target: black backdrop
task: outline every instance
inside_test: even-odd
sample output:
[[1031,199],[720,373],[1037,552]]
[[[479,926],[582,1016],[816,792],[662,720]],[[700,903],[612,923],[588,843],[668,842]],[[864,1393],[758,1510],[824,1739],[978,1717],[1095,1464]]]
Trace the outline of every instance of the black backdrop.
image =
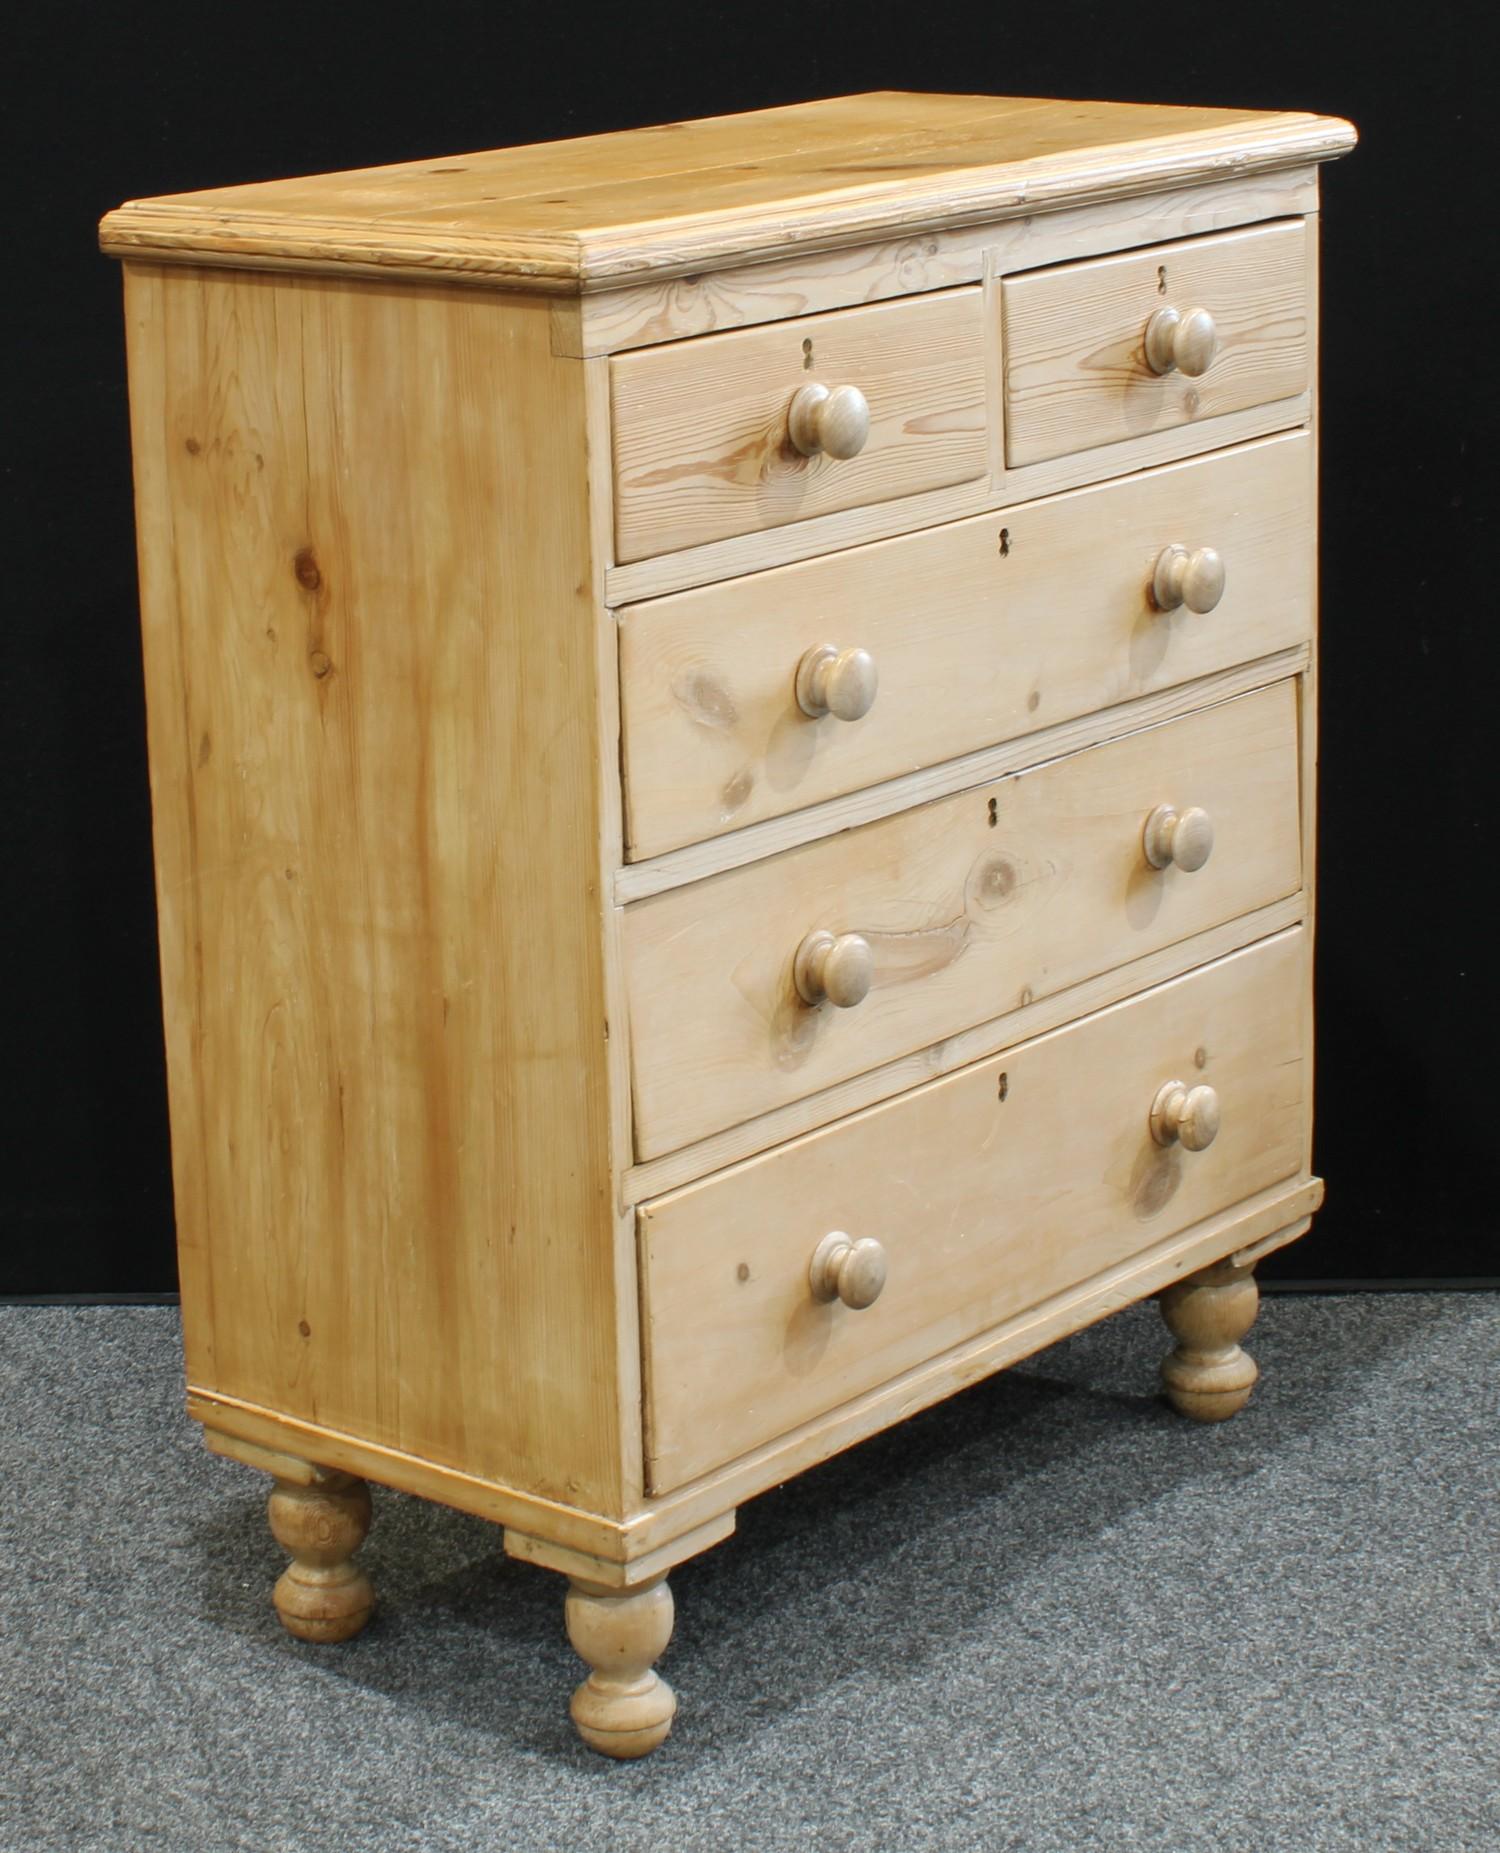
[[1363,145],[1325,175],[1323,822],[1317,1161],[1331,1188],[1315,1233],[1264,1270],[1287,1279],[1495,1275],[1489,1156],[1494,1140],[1495,925],[1477,899],[1490,843],[1498,613],[1491,563],[1494,306],[1487,287],[1494,173],[1482,3],[1444,8],[1281,0],[1161,10],[1076,4],[825,4],[567,6],[455,4],[352,8],[260,0],[251,8],[151,4],[112,10],[69,0],[26,12],[9,80],[4,314],[6,579],[0,809],[5,879],[0,1294],[169,1290],[174,1274],[118,273],[95,249],[95,220],[121,198],[545,139],[874,88],[982,91],[1323,110],[1355,119]]

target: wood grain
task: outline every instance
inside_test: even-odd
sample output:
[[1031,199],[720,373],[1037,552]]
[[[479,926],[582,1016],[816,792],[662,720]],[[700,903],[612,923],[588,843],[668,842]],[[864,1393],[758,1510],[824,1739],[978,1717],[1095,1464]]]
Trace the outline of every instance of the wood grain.
[[[1299,1171],[1303,1128],[1302,934],[1294,931],[699,1185],[641,1207],[646,1336],[648,1480],[654,1491],[668,1491],[1187,1226]],[[889,1255],[889,1284],[875,1304],[856,1313],[811,1298],[807,1265],[821,1238],[831,1229],[878,1239]],[[1212,1078],[1225,1104],[1222,1130],[1209,1151],[1186,1155],[1154,1144],[1147,1117],[1159,1081],[1182,1070]]]
[[346,1641],[363,1630],[376,1603],[369,1575],[353,1559],[368,1530],[372,1511],[369,1489],[363,1480],[351,1476],[324,1474],[310,1481],[298,1470],[287,1479],[277,1479],[268,1499],[268,1517],[273,1535],[292,1560],[273,1587],[273,1605],[283,1625],[294,1637],[320,1645]]
[[1180,426],[1119,444],[1106,445],[1010,471],[997,466],[989,477],[829,514],[609,568],[605,576],[606,598],[616,607],[841,550],[986,512],[998,513],[1014,505],[1187,458],[1210,449],[1225,448],[1306,425],[1312,397],[1305,392],[1291,398],[1221,416],[1211,426],[1211,443],[1197,425]]
[[[1293,220],[1007,278],[1001,286],[1005,353],[1006,461],[1013,468],[1206,420],[1301,394],[1309,382],[1304,225]],[[1200,378],[1177,372],[1158,375],[1146,363],[1142,337],[1152,314],[1165,305],[1208,309],[1218,330],[1218,353]]]
[[655,1496],[630,1529],[633,1548],[676,1534],[700,1515],[743,1502],[1054,1342],[1168,1286],[1203,1265],[1228,1255],[1247,1266],[1304,1235],[1324,1193],[1321,1179],[1305,1178],[1275,1185],[1163,1239],[1085,1281],[1072,1283],[1036,1306],[942,1352],[673,1491]]
[[888,92],[606,136],[127,203],[104,220],[100,243],[112,254],[165,261],[424,277],[569,293],[824,250],[1062,206],[1124,198],[1230,172],[1243,176],[1305,165],[1345,153],[1356,137],[1346,121],[1303,114],[1009,98],[923,96]]
[[[1307,638],[1311,622],[1313,505],[1310,444],[1298,433],[1070,494],[628,608],[619,614],[628,855],[642,860],[1293,646]],[[870,653],[880,680],[871,711],[856,722],[809,718],[797,704],[796,671],[805,653],[824,643]],[[1155,609],[1150,594],[1153,563],[1164,546],[1215,547],[1226,563],[1227,590],[1211,617]]]
[[244,1440],[210,1427],[202,1431],[205,1445],[210,1452],[271,1475],[277,1480],[293,1485],[314,1486],[345,1477],[335,1469]]
[[909,237],[606,290],[558,302],[561,315],[572,319],[554,328],[556,351],[584,355],[603,354],[979,281],[989,267],[991,275],[1121,250],[1143,243],[1206,233],[1257,220],[1315,212],[1318,208],[1317,168],[1301,168],[1234,179],[1215,179],[1142,198],[1073,207],[958,229],[914,231]]
[[236,1447],[247,1437],[251,1446],[278,1453],[295,1444],[343,1468],[504,1525],[510,1551],[513,1526],[529,1527],[521,1553],[572,1575],[581,1567],[571,1557],[608,1570],[594,1580],[625,1588],[728,1536],[736,1505],[938,1400],[1225,1255],[1247,1266],[1303,1234],[1323,1195],[1321,1180],[1307,1177],[1295,1184],[1275,1186],[1166,1239],[987,1332],[955,1346],[670,1495],[642,1497],[622,1522],[543,1502],[349,1437],[190,1393],[187,1412]]
[[1304,672],[1310,653],[1305,643],[1207,675],[1187,685],[1172,686],[905,775],[621,867],[614,873],[613,890],[617,903],[633,901],[719,873],[1005,775],[1087,748]]
[[602,989],[609,1124],[610,1217],[612,1221],[614,1344],[617,1396],[615,1433],[622,1509],[633,1509],[643,1492],[643,1445],[636,1254],[633,1219],[620,1187],[633,1146],[621,909],[612,903],[612,881],[623,859],[623,789],[618,741],[620,728],[617,624],[605,604],[604,576],[611,549],[613,514],[608,362],[596,358],[581,364],[591,573],[587,587],[595,663],[594,712],[600,746],[595,758],[597,836],[594,848],[597,899],[601,907]]
[[[615,464],[615,558],[626,562],[978,478],[987,472],[984,334],[980,290],[967,288],[630,353],[612,362]],[[868,402],[871,434],[857,456],[802,455],[788,437],[788,413],[798,390],[811,383],[856,388]]]
[[625,1200],[638,1204],[812,1130],[1056,1028],[1300,922],[1305,912],[1302,891],[1047,995],[974,1024],[956,1034],[657,1158],[633,1166],[624,1179]]
[[[1306,929],[1310,946],[1316,947],[1318,903],[1319,679],[1319,623],[1315,609],[1309,664],[1301,682],[1299,714],[1302,797],[1302,843],[1304,872],[1307,886]],[[1321,345],[1320,285],[1320,222],[1315,216],[1306,222],[1306,260],[1310,338],[1309,367],[1313,390],[1309,424],[1313,452],[1312,465],[1315,481],[1320,479],[1320,396],[1319,356]],[[1309,1029],[1309,1068],[1316,1064],[1316,1042],[1313,1036],[1315,956],[1310,954],[1307,967],[1305,1007]],[[1304,1163],[1311,1169],[1314,1125],[1311,1112],[1306,1129]],[[1318,583],[1317,549],[1320,535],[1314,530],[1314,584]]]
[[1218,1422],[1230,1418],[1244,1406],[1258,1378],[1258,1368],[1239,1343],[1254,1322],[1258,1308],[1258,1289],[1249,1269],[1227,1259],[1176,1283],[1159,1297],[1160,1312],[1176,1342],[1160,1368],[1166,1395],[1178,1412],[1200,1422]]
[[569,1710],[579,1735],[590,1748],[613,1758],[632,1759],[648,1754],[668,1736],[677,1707],[675,1694],[654,1670],[654,1663],[670,1642],[674,1618],[673,1594],[661,1577],[626,1590],[572,1579],[565,1605],[567,1635],[575,1651],[591,1668],[589,1677],[574,1691]]
[[[508,1527],[504,1533],[505,1553],[518,1560],[548,1568],[603,1588],[631,1589],[665,1574],[677,1564],[716,1545],[735,1532],[736,1510],[731,1504],[717,1511],[704,1523],[666,1537],[666,1527],[654,1528],[666,1541],[636,1550],[637,1538],[628,1528],[622,1535],[628,1555],[619,1560],[606,1560]],[[647,1507],[639,1517],[653,1518]]]
[[[667,1570],[730,1532],[737,1502],[1114,1307],[1215,1265],[1239,1272],[1304,1228],[1321,1190],[1309,1174],[1312,518],[1317,162],[1352,145],[1348,124],[1310,116],[884,93],[633,133],[131,204],[101,229],[126,266],[163,975],[191,1401],[217,1449],[276,1475],[303,1632],[348,1632],[369,1607],[349,1554],[366,1509],[351,1474],[443,1500],[505,1526],[508,1551],[573,1578],[590,1739],[618,1753],[658,1741],[671,1704],[648,1670],[665,1637]],[[1203,302],[1223,343],[1201,379],[1153,379],[1154,411],[1109,359],[1120,327]],[[788,454],[786,408],[810,384],[868,395],[871,431],[850,393],[819,457]],[[1202,617],[1145,595],[1157,559],[1183,547],[1185,604],[1222,599]]]
[[631,1518],[608,1517],[370,1440],[361,1435],[189,1385],[186,1403],[187,1414],[215,1437],[209,1446],[256,1466],[266,1465],[243,1450],[260,1455],[294,1455],[325,1470],[347,1472],[472,1514],[495,1524],[543,1537],[592,1557],[621,1562],[628,1551],[633,1519],[641,1504],[639,1494],[630,1503]]
[[[859,1073],[1132,958],[1294,892],[1301,885],[1295,687],[1290,681],[1212,708],[630,907],[625,920],[637,1156],[648,1159]],[[806,935],[820,929],[861,934],[874,951],[874,984],[864,1002],[849,1011],[804,1004],[794,985],[793,960]],[[1159,802],[1205,807],[1218,832],[1214,859],[1195,875],[1150,869],[1141,846],[1144,821]]]
[[189,1375],[195,1385],[555,1499],[615,1513],[623,1500],[599,862],[601,779],[581,366],[552,358],[545,304],[444,291],[143,268],[126,276],[146,672],[176,1199]]

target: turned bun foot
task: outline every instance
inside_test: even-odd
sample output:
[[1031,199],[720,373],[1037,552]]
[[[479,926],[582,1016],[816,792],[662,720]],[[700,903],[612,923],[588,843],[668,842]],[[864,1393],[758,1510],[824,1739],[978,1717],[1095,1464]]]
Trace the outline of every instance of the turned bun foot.
[[569,1710],[582,1741],[598,1752],[620,1759],[641,1757],[657,1747],[669,1734],[676,1709],[676,1696],[652,1666],[671,1639],[675,1604],[664,1578],[627,1593],[615,1592],[573,1579],[565,1604],[567,1632],[574,1650],[594,1670],[574,1693]]
[[1254,1322],[1258,1308],[1258,1289],[1250,1271],[1223,1261],[1172,1285],[1160,1295],[1160,1311],[1176,1343],[1160,1368],[1166,1396],[1181,1414],[1208,1423],[1227,1419],[1244,1406],[1259,1375],[1255,1362],[1238,1344]]
[[352,1637],[364,1627],[374,1606],[374,1592],[368,1576],[351,1558],[368,1533],[372,1505],[367,1483],[351,1475],[330,1473],[309,1486],[278,1479],[268,1501],[268,1515],[275,1538],[294,1558],[275,1586],[273,1601],[283,1625],[295,1637],[314,1643],[335,1643]]

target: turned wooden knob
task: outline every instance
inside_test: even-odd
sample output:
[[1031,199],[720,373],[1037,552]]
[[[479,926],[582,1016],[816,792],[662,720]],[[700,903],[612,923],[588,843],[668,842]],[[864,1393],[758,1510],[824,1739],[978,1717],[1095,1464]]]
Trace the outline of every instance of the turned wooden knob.
[[826,1000],[840,1008],[849,1008],[860,1004],[868,994],[873,980],[873,952],[867,940],[855,932],[836,936],[825,929],[808,934],[799,947],[794,964],[794,979],[798,992],[807,1003],[816,1004]]
[[863,449],[869,436],[870,418],[868,402],[858,387],[846,385],[831,389],[815,382],[802,387],[793,398],[788,413],[788,434],[796,450],[809,457],[822,453],[837,459],[851,459]]
[[1155,374],[1164,375],[1175,370],[1191,377],[1202,375],[1213,360],[1218,344],[1217,330],[1212,315],[1200,306],[1184,312],[1169,306],[1158,309],[1148,321],[1145,332],[1145,354],[1148,365]]
[[1194,614],[1203,615],[1213,610],[1221,600],[1225,587],[1225,568],[1221,557],[1214,548],[1204,547],[1191,551],[1175,543],[1164,549],[1156,561],[1152,583],[1152,597],[1157,608],[1165,612],[1185,605]]
[[1173,865],[1185,872],[1195,872],[1203,867],[1211,855],[1214,843],[1214,826],[1210,816],[1203,808],[1191,807],[1180,813],[1170,804],[1161,804],[1148,815],[1143,831],[1143,846],[1147,861],[1153,868],[1162,869]]
[[796,697],[802,712],[815,719],[827,714],[849,723],[863,718],[871,709],[877,692],[878,678],[874,660],[866,650],[854,647],[840,652],[833,644],[823,644],[806,652],[798,666],[796,678]]
[[1174,1079],[1164,1084],[1155,1097],[1150,1114],[1150,1125],[1153,1138],[1163,1147],[1179,1142],[1187,1151],[1205,1150],[1216,1138],[1220,1125],[1220,1103],[1216,1092],[1211,1086],[1201,1085],[1188,1089],[1182,1081]]
[[809,1278],[813,1297],[822,1303],[837,1299],[853,1310],[868,1308],[880,1295],[887,1280],[887,1256],[882,1244],[871,1237],[854,1241],[843,1232],[835,1231],[825,1236],[817,1246],[810,1265]]

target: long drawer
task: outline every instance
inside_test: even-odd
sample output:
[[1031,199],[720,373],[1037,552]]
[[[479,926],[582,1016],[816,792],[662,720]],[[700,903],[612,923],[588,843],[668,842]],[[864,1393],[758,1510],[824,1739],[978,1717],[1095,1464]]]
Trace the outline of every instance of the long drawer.
[[[638,1156],[654,1157],[1005,1013],[1042,996],[1298,891],[1300,880],[1296,683],[1287,682],[631,905],[624,926]],[[1163,808],[1195,816],[1166,866],[1153,866],[1145,851],[1146,822]],[[808,951],[833,939],[838,977],[822,1001],[808,1002]],[[1205,823],[1214,833],[1210,854],[1198,862]],[[846,1001],[868,979],[862,1001]]]
[[[1307,1099],[1307,995],[1304,934],[1297,929],[647,1205],[640,1212],[649,1485],[667,1492],[1300,1170]],[[876,1244],[885,1285],[873,1303],[859,1308],[814,1296],[810,1271],[819,1246],[833,1233]],[[1188,1113],[1189,1141],[1157,1142],[1151,1108],[1172,1081],[1184,1092],[1205,1088]],[[1218,1135],[1201,1145],[1217,1107]]]
[[[1002,282],[1006,455],[1010,468],[1198,423],[1250,407],[1295,398],[1308,388],[1311,316],[1308,292],[1306,221],[1292,220],[1019,274]],[[1170,318],[1153,343],[1153,319]]]
[[[640,350],[611,361],[616,560],[624,562],[976,479],[989,467],[981,291],[964,288]],[[858,434],[845,429],[842,442],[805,454],[794,445],[788,419],[794,397],[812,385],[860,395],[868,414],[867,436],[851,451]]]
[[[1312,443],[1303,431],[1118,481],[627,608],[620,615],[620,675],[628,854],[633,861],[735,829],[1303,642],[1309,634],[1313,604]],[[1193,583],[1189,602],[1163,608],[1152,590],[1157,562],[1173,547],[1200,558],[1211,549],[1222,563],[1222,585]],[[820,650],[842,661],[836,707],[810,715],[798,701],[798,669]]]

